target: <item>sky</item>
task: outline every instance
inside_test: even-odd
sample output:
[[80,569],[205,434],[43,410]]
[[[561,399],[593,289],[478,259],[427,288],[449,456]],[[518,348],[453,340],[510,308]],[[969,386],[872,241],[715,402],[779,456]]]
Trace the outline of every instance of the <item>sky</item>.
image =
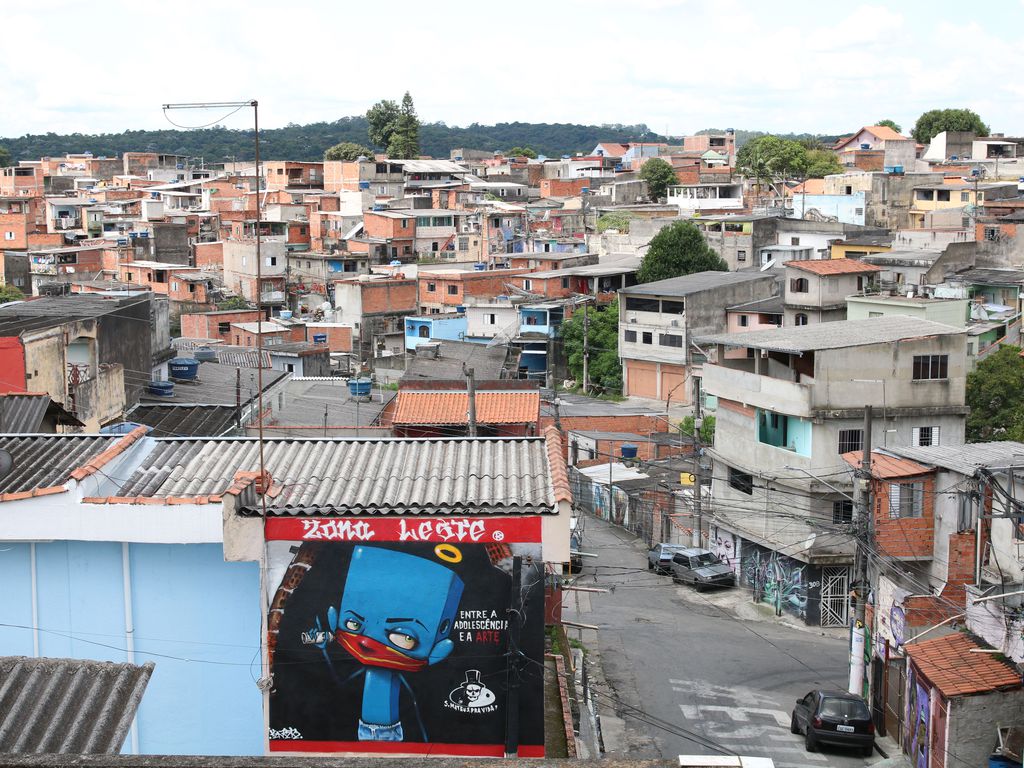
[[[259,99],[261,126],[278,127],[363,114],[374,102],[411,92],[421,120],[459,126],[511,121],[646,125],[655,132],[682,135],[708,127],[841,134],[888,117],[909,131],[919,114],[932,108],[967,107],[977,111],[995,132],[1024,134],[1024,0],[975,5],[953,0],[866,4],[778,0],[520,0],[514,3],[483,0],[374,0],[151,0],[147,2],[112,0],[34,0],[4,7],[4,55],[0,57],[0,137],[37,133],[95,133],[171,127],[160,107],[163,103]],[[227,118],[224,111],[171,113],[170,118],[181,125],[216,123],[235,129],[252,125],[248,109]],[[82,22],[82,37],[70,34]]]

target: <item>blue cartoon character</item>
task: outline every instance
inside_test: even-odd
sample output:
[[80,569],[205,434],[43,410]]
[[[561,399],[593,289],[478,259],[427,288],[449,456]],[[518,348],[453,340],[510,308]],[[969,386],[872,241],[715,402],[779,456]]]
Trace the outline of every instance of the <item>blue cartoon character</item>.
[[399,713],[400,691],[404,687],[410,696],[423,740],[428,740],[412,690],[403,673],[419,671],[448,657],[455,646],[448,637],[454,622],[464,587],[463,579],[440,563],[403,552],[373,547],[355,546],[353,551],[339,607],[327,609],[327,621],[333,636],[325,635],[318,618],[312,634],[323,640],[317,643],[330,663],[325,647],[331,638],[364,666],[344,681],[338,680],[331,665],[332,678],[342,683],[364,675],[361,715],[358,724],[358,738],[362,741],[405,741]]

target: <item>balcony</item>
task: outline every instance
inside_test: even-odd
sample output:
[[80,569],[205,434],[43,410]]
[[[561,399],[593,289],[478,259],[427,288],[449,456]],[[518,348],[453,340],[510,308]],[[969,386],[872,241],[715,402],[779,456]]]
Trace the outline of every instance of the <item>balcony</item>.
[[260,299],[263,304],[283,304],[285,301],[285,291],[265,291],[260,294]]
[[805,384],[718,365],[707,364],[703,366],[702,387],[709,395],[742,403],[754,407],[783,414],[808,418],[812,416],[812,380],[804,376]]

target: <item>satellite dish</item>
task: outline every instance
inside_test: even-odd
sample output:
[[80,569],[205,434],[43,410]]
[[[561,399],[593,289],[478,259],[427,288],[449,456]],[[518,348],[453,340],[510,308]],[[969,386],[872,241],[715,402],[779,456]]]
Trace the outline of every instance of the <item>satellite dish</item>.
[[12,456],[8,451],[0,449],[0,479],[6,477],[14,466],[14,461]]

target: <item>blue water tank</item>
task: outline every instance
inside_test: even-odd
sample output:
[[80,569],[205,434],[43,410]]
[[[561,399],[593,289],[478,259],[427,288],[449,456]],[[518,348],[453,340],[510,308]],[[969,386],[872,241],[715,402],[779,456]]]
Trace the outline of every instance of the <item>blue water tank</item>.
[[395,259],[389,262],[390,267],[391,266],[401,266],[402,264],[403,263],[399,260]]
[[200,347],[193,350],[193,355],[194,359],[200,362],[216,362],[218,359],[216,352],[211,348],[207,346]]
[[381,211],[385,210],[385,206],[381,204],[375,204],[371,207],[373,211]]
[[898,166],[894,166],[894,168],[893,172],[896,174],[903,174],[904,172],[904,166],[900,165],[896,165]]
[[620,446],[621,457],[624,459],[635,459],[638,451],[638,446],[634,444],[625,443]]
[[487,267],[486,263],[478,262],[473,265],[474,271],[486,271]]
[[358,185],[359,189],[369,189],[370,187],[370,182],[368,181],[360,181]]
[[153,381],[148,384],[148,391],[153,395],[164,397],[171,397],[174,393],[174,382]]
[[200,361],[193,358],[175,358],[169,362],[168,367],[169,373],[172,377],[185,380],[192,380],[196,378]]
[[587,187],[582,187],[581,190],[581,194],[589,194],[591,188]]
[[127,434],[142,425],[132,422],[120,422],[122,423],[111,424],[100,428],[100,434],[115,435],[122,435]]
[[356,397],[365,397],[370,395],[372,383],[371,379],[367,378],[360,378],[356,379],[349,379],[347,383],[351,396]]
[[327,344],[328,340],[328,334],[324,333],[318,333],[313,335],[312,339],[314,344]]
[[291,310],[281,310],[278,316],[282,319],[287,320],[292,318],[293,314]]

